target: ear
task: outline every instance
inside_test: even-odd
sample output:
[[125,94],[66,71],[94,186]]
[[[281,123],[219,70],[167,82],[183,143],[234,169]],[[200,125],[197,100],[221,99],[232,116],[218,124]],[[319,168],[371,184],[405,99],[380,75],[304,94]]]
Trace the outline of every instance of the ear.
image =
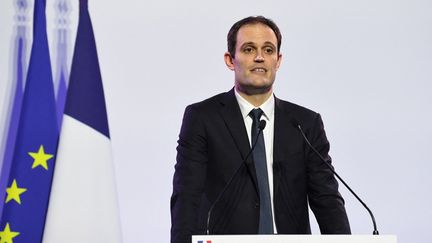
[[229,52],[225,52],[224,57],[224,58],[226,65],[230,70],[234,71],[234,66],[233,59],[234,59]]
[[281,52],[278,56],[278,58],[276,66],[276,70],[278,70],[280,66],[282,59],[282,55]]

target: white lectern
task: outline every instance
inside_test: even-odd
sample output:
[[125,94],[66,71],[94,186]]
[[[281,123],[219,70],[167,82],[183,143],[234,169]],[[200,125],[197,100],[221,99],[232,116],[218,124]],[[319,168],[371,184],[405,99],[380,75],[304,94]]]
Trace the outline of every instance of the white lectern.
[[192,238],[192,243],[396,243],[397,239],[395,235],[193,235]]

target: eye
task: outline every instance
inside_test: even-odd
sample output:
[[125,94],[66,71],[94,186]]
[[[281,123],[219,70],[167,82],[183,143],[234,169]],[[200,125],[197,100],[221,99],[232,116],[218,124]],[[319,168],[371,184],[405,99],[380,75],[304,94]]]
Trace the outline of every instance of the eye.
[[273,48],[269,47],[267,47],[264,49],[265,53],[269,54],[273,54],[274,52]]
[[252,53],[253,52],[253,48],[249,46],[247,48],[246,46],[243,50],[244,53]]

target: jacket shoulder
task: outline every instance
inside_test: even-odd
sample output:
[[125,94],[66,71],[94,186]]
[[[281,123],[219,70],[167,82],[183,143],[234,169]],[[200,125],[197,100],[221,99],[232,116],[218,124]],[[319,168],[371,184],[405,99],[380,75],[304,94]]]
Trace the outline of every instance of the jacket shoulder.
[[200,109],[214,106],[220,104],[220,103],[224,96],[225,96],[229,93],[228,92],[224,92],[213,96],[204,100],[188,105],[188,107],[192,107],[196,109]]
[[291,102],[276,98],[276,107],[290,113],[296,117],[297,118],[310,118],[308,119],[315,117],[320,114],[310,109],[300,105]]
[[212,116],[210,115],[217,112],[220,108],[222,106],[228,103],[231,103],[235,101],[235,97],[233,92],[231,89],[231,91],[220,93],[204,100],[188,105],[185,110],[188,111],[192,111],[197,112],[200,114],[206,114]]

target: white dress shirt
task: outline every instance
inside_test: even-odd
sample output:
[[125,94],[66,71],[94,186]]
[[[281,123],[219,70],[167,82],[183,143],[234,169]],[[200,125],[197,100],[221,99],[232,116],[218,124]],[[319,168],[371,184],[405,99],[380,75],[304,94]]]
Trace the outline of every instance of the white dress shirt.
[[235,95],[241,111],[243,117],[249,140],[252,147],[251,134],[251,129],[253,121],[249,115],[250,111],[257,108],[261,108],[263,114],[260,120],[265,120],[266,124],[265,128],[263,132],[266,154],[267,169],[268,173],[269,187],[271,201],[272,213],[273,217],[274,233],[277,233],[276,229],[274,211],[273,188],[273,153],[274,131],[274,114],[275,102],[273,92],[270,96],[260,107],[256,107],[251,104],[245,99],[235,90]]

